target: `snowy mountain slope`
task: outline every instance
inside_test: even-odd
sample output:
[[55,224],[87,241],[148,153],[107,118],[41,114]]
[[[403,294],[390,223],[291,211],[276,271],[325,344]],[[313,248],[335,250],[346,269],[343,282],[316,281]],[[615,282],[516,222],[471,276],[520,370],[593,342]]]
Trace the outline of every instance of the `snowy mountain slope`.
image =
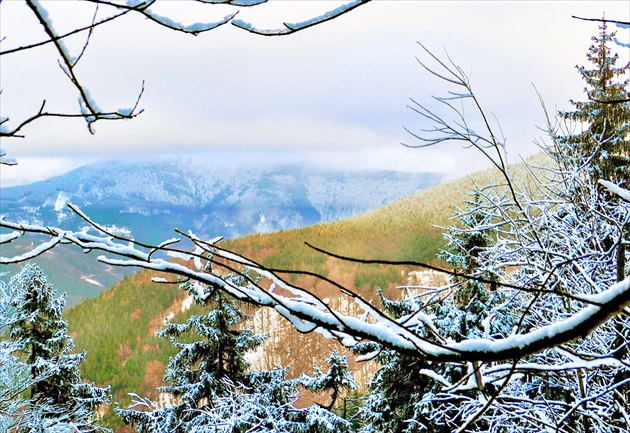
[[135,162],[113,161],[88,165],[56,178],[28,185],[2,189],[0,200],[1,213],[27,221],[37,221],[47,224],[71,227],[84,224],[72,216],[65,205],[69,202],[78,205],[96,221],[131,231],[135,237],[155,241],[172,234],[171,228],[192,229],[203,235],[235,237],[254,232],[265,232],[294,228],[356,215],[419,191],[437,183],[440,176],[425,173],[417,174],[386,171],[338,171],[310,168],[300,165],[254,168],[207,167],[186,158],[172,158],[151,162]]

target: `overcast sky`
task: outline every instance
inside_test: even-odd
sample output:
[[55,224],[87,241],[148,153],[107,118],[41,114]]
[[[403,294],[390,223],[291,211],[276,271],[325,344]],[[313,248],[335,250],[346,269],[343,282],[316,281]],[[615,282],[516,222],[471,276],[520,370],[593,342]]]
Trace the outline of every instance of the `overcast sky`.
[[[450,179],[480,169],[486,164],[473,150],[463,150],[456,144],[426,149],[407,149],[399,143],[415,144],[402,126],[416,131],[429,125],[406,107],[410,98],[431,104],[430,97],[449,89],[419,66],[415,57],[428,61],[417,40],[441,56],[445,48],[453,60],[471,75],[472,85],[484,107],[500,120],[512,162],[537,151],[532,141],[544,135],[538,127],[544,125],[544,116],[533,83],[551,110],[570,108],[569,99],[584,100],[583,84],[574,66],[587,64],[585,56],[591,37],[597,33],[597,23],[575,20],[570,15],[629,20],[628,1],[609,2],[405,1],[381,0],[370,3],[334,20],[289,36],[268,38],[250,34],[229,24],[196,37],[170,31],[139,17],[126,17],[97,28],[76,72],[103,110],[132,106],[144,79],[146,91],[139,105],[146,111],[133,121],[96,123],[96,135],[90,135],[83,120],[49,119],[37,121],[23,131],[27,138],[4,140],[0,146],[19,161],[18,167],[0,166],[3,187],[56,175],[93,159],[116,157],[154,158],[161,154],[201,154],[226,164],[230,160],[257,162],[305,160],[318,165],[442,172]],[[9,116],[12,126],[37,111],[44,98],[50,111],[78,112],[77,93],[58,66],[53,46],[48,46],[1,57],[1,116]],[[239,12],[239,17],[261,27],[280,27],[283,21],[295,22],[317,15],[344,2],[331,1],[271,1],[267,4]],[[45,39],[42,28],[22,1],[4,0],[0,7],[1,50]],[[93,7],[76,1],[45,1],[56,29],[62,31],[89,23]],[[163,4],[161,13],[183,22],[212,21],[233,10],[229,7],[158,1]],[[621,54],[620,64],[628,60],[628,49],[612,47]],[[84,37],[67,42],[77,53]],[[630,30],[619,30],[620,39],[630,41]]]

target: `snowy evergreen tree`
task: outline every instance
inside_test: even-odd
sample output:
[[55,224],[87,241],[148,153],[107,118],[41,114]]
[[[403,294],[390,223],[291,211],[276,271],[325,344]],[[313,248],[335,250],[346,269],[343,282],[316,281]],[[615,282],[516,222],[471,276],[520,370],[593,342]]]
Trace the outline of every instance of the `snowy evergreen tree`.
[[582,125],[582,130],[577,133],[557,136],[556,140],[565,151],[582,157],[589,166],[591,174],[595,180],[602,178],[617,183],[628,183],[630,179],[630,104],[627,100],[630,93],[630,79],[619,81],[630,69],[630,63],[617,68],[618,54],[611,55],[610,45],[615,35],[614,31],[608,34],[606,21],[602,22],[599,35],[592,38],[593,42],[588,51],[587,58],[592,65],[592,69],[582,66],[577,66],[578,71],[586,83],[585,91],[589,101],[579,102],[571,101],[575,108],[574,111],[560,113],[561,117],[578,127]]
[[16,431],[30,415],[26,411],[27,400],[22,397],[22,393],[28,389],[33,382],[29,379],[29,366],[20,361],[16,353],[19,348],[17,344],[7,339],[8,333],[14,321],[18,320],[21,314],[13,305],[11,294],[4,281],[0,281],[0,407],[0,431]]
[[[560,113],[561,117],[570,122],[575,127],[582,126],[582,130],[574,134],[558,135],[556,139],[560,152],[578,156],[583,162],[593,180],[604,179],[626,187],[630,182],[630,102],[628,98],[630,94],[630,62],[620,68],[616,66],[619,57],[617,53],[612,54],[610,48],[616,32],[609,32],[605,19],[599,27],[599,35],[592,38],[593,44],[588,48],[587,59],[592,64],[591,69],[581,66],[576,67],[587,86],[585,90],[589,101],[571,103],[576,107],[574,111]],[[630,223],[625,221],[618,236],[613,229],[603,240],[604,244],[615,252],[616,260],[616,281],[622,281],[627,274],[628,252],[627,244],[630,240]],[[612,345],[619,350],[613,350],[615,357],[620,360],[626,359],[630,352],[623,342],[630,339],[630,319],[618,318],[616,326],[617,337]],[[599,207],[607,207],[607,201],[619,200],[604,190]],[[630,401],[630,385],[621,386],[620,392],[625,396],[624,400]],[[619,372],[616,379],[618,383],[627,381],[630,377],[629,372]],[[572,199],[576,202],[584,199],[578,195]],[[608,209],[601,211],[608,214]]]
[[[159,331],[160,336],[170,338],[174,345],[179,349],[179,353],[169,362],[164,379],[172,384],[164,387],[159,391],[168,393],[193,406],[198,406],[205,397],[210,405],[214,396],[222,394],[224,379],[228,379],[234,383],[246,382],[246,371],[249,366],[244,357],[247,352],[254,350],[264,341],[262,337],[254,336],[252,331],[248,329],[239,330],[235,328],[244,318],[244,314],[233,299],[219,290],[215,291],[209,306],[210,310],[206,316],[193,316],[184,324],[167,322],[165,328]],[[179,340],[190,333],[201,336],[203,340],[189,343]]]
[[339,355],[338,351],[333,351],[327,359],[328,369],[328,373],[323,373],[319,367],[315,366],[314,377],[309,377],[305,375],[301,375],[301,384],[306,388],[316,392],[330,392],[331,402],[327,405],[320,405],[327,410],[331,410],[334,406],[340,394],[344,389],[349,390],[355,390],[358,388],[348,367],[347,356],[343,356]]
[[[244,314],[233,298],[219,290],[214,290],[203,300],[197,294],[197,286],[190,282],[182,285],[182,289],[187,290],[194,294],[196,302],[209,308],[208,314],[200,316],[194,315],[186,323],[180,324],[166,321],[164,328],[158,331],[159,336],[169,338],[179,350],[178,354],[169,361],[164,378],[170,385],[159,388],[159,392],[168,393],[177,399],[178,405],[160,410],[160,428],[165,431],[182,432],[190,431],[204,417],[199,417],[200,411],[211,411],[216,401],[232,392],[233,384],[245,384],[249,382],[247,372],[249,365],[245,359],[245,353],[256,349],[265,338],[253,335],[250,329],[236,329],[244,319]],[[142,432],[155,431],[155,415],[131,410],[119,410],[125,422],[133,424]],[[188,342],[192,338],[196,340]]]
[[[296,408],[294,404],[299,396],[299,385],[304,385],[304,381],[311,382],[323,377],[310,378],[286,379],[287,369],[277,368],[271,371],[257,371],[251,372],[250,388],[243,394],[244,401],[251,405],[251,410],[247,417],[247,421],[241,424],[240,428],[232,431],[248,431],[256,425],[255,431],[297,433],[331,433],[336,432],[347,433],[351,432],[351,424],[346,420],[332,412],[328,409],[317,404],[301,409]],[[342,372],[343,367],[334,369],[340,373],[334,383],[354,383],[347,373]],[[343,357],[337,357],[334,362],[340,361],[338,365],[343,364]],[[322,377],[330,376],[330,372]]]
[[[170,361],[164,377],[170,384],[157,390],[174,396],[178,402],[172,407],[160,407],[146,400],[139,399],[134,406],[143,406],[146,410],[128,409],[116,409],[125,423],[134,425],[140,432],[167,432],[178,433],[223,431],[228,432],[263,431],[324,433],[339,431],[348,431],[349,423],[334,414],[316,406],[305,409],[296,409],[293,404],[299,395],[300,379],[286,380],[287,370],[279,368],[271,371],[249,371],[250,366],[245,358],[246,354],[254,350],[264,341],[265,337],[254,335],[252,330],[243,327],[242,322],[246,318],[237,301],[224,292],[195,282],[187,282],[180,287],[194,295],[195,302],[210,309],[206,315],[191,317],[184,325],[166,321],[165,328],[159,331],[158,335],[169,338],[180,351]],[[246,285],[248,281],[246,275],[229,275],[224,278],[238,285]]]
[[490,311],[501,301],[501,294],[496,292],[496,283],[498,276],[484,266],[483,259],[483,253],[495,240],[492,236],[492,223],[491,216],[480,211],[479,208],[482,202],[479,193],[475,193],[472,201],[466,202],[467,208],[456,212],[455,217],[460,220],[461,226],[448,227],[448,232],[444,235],[446,242],[446,247],[437,256],[453,267],[453,271],[464,276],[451,278],[455,288],[452,295],[458,309],[463,313],[453,315],[460,318],[459,326],[460,330],[459,336],[455,336],[456,341],[469,338],[474,338],[482,336],[482,322]]
[[[600,66],[593,71],[580,69],[589,84],[600,89],[589,92],[589,103],[575,103],[578,112],[562,114],[565,120],[582,122],[590,128],[580,134],[562,135],[552,132],[553,144],[544,148],[553,161],[550,167],[530,167],[529,184],[517,185],[505,164],[504,145],[487,125],[489,137],[482,137],[466,124],[451,125],[427,110],[420,112],[440,125],[435,130],[441,138],[425,141],[438,143],[447,138],[469,137],[470,144],[488,155],[490,148],[499,155],[493,161],[502,176],[502,180],[478,188],[465,210],[458,212],[462,226],[448,228],[447,249],[439,256],[460,275],[426,301],[419,295],[400,302],[384,301],[384,307],[401,323],[423,322],[418,332],[427,341],[440,343],[485,339],[493,340],[558,322],[582,307],[568,297],[600,292],[627,275],[618,261],[615,276],[615,246],[623,262],[622,237],[623,227],[628,224],[628,207],[597,190],[597,179],[605,175],[621,184],[630,172],[627,168],[629,122],[626,103],[611,104],[626,97],[628,82],[613,83],[628,68],[614,69],[615,59],[605,45],[611,38],[604,29],[589,52],[589,59]],[[474,432],[502,428],[509,431],[537,431],[556,422],[558,431],[565,431],[565,426],[577,426],[583,432],[597,428],[617,432],[628,418],[627,397],[613,398],[612,388],[622,393],[628,372],[624,364],[628,335],[627,318],[621,318],[611,321],[583,340],[556,350],[550,349],[522,360],[525,365],[538,367],[515,374],[496,374],[511,369],[510,364],[474,363],[433,363],[393,351],[380,351],[376,358],[383,365],[372,381],[372,392],[363,411],[367,431],[452,431],[463,425]],[[618,359],[613,368],[595,368],[587,374],[580,367],[570,376],[564,368],[547,370],[542,366],[583,365],[583,356],[607,358],[607,353]],[[457,67],[453,75],[470,93],[462,92],[462,99],[474,98],[467,79]],[[507,396],[505,401],[494,400],[497,390]],[[515,421],[511,412],[517,408],[523,417]],[[514,406],[509,399],[520,402]]]
[[[64,296],[57,297],[56,292],[47,281],[42,269],[33,264],[28,264],[10,280],[8,305],[14,315],[6,333],[7,341],[3,342],[4,354],[13,358],[10,362],[12,381],[29,385],[22,386],[28,398],[24,403],[27,415],[16,430],[35,432],[62,431],[87,432],[108,430],[98,425],[95,418],[95,411],[99,406],[108,403],[108,389],[99,388],[82,381],[79,369],[79,365],[86,353],[71,354],[74,342],[67,332],[67,323],[63,320]],[[13,398],[22,398],[14,393]]]
[[[438,377],[447,377],[456,383],[466,378],[466,367],[458,364],[436,364],[421,358],[405,355],[393,350],[383,350],[380,346],[373,343],[365,343],[356,348],[359,353],[377,352],[375,360],[381,365],[369,384],[371,391],[359,412],[363,427],[361,431],[365,433],[387,433],[392,432],[409,433],[421,431],[434,432],[452,432],[461,420],[458,415],[462,412],[458,404],[467,398],[474,398],[475,391],[468,391],[453,400],[451,395],[441,393],[442,383],[434,379]],[[416,308],[411,301],[385,301],[393,316],[401,319],[412,316]],[[456,318],[451,315],[456,311],[455,305],[450,308],[440,308],[440,317],[435,317],[436,321],[444,323]],[[399,316],[393,311],[406,312]],[[457,333],[460,329],[449,328]]]

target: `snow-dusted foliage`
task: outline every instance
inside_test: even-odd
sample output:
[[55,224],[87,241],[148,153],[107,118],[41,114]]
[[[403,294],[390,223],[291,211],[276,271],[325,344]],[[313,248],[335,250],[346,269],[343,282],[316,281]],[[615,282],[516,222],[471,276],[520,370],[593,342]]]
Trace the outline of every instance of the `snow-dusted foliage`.
[[630,77],[624,77],[630,68],[630,63],[617,68],[618,54],[612,54],[610,46],[617,32],[607,32],[607,24],[604,20],[599,29],[599,35],[592,38],[593,42],[587,53],[587,59],[591,65],[591,69],[584,66],[577,66],[578,71],[586,85],[587,101],[571,101],[576,110],[560,113],[561,118],[570,122],[574,128],[568,133],[557,135],[555,138],[563,151],[582,160],[589,168],[589,172],[594,179],[602,178],[617,183],[621,183],[627,187],[630,179],[630,103],[628,96],[630,85]]
[[[563,120],[583,122],[587,130],[577,135],[549,123],[551,143],[540,145],[549,158],[543,165],[525,165],[520,183],[508,168],[504,142],[480,110],[481,129],[463,120],[463,110],[454,109],[460,117],[451,122],[418,104],[413,108],[434,123],[434,137],[416,136],[427,144],[436,144],[446,139],[463,141],[490,157],[499,173],[499,179],[477,188],[467,210],[460,212],[461,226],[451,228],[447,239],[450,251],[442,255],[458,276],[465,275],[465,281],[451,287],[452,293],[440,304],[440,309],[452,305],[445,321],[430,305],[419,309],[431,315],[438,334],[446,341],[462,338],[471,343],[479,337],[465,334],[473,330],[487,339],[510,339],[517,335],[533,335],[545,329],[551,341],[580,309],[598,308],[592,302],[612,287],[628,284],[627,249],[630,208],[624,199],[628,172],[630,104],[621,100],[629,81],[618,83],[613,80],[629,68],[614,69],[614,59],[606,45],[610,40],[604,25],[587,58],[597,66],[591,71],[579,68],[587,83],[588,103],[575,103],[576,113],[560,113]],[[630,426],[629,405],[630,365],[628,355],[630,324],[625,300],[615,306],[620,315],[577,333],[574,338],[504,361],[495,360],[428,367],[420,363],[416,370],[430,369],[433,379],[429,387],[421,383],[414,389],[416,404],[401,401],[406,411],[396,420],[429,431],[511,431],[518,432],[551,431],[559,432],[588,431],[623,432]],[[437,73],[466,90],[439,100],[452,109],[454,99],[480,107],[463,72],[436,59],[443,69]],[[375,403],[367,402],[368,431],[382,431],[384,412],[398,407],[379,405],[384,400],[373,395]],[[393,352],[375,379],[375,392],[380,392],[384,374],[404,374]],[[601,182],[605,190],[597,185],[600,176],[609,176],[615,183]],[[501,296],[494,305],[483,305],[492,294]],[[571,324],[578,331],[585,323],[577,320]]]
[[190,423],[177,423],[176,414],[168,408],[162,408],[152,401],[136,396],[131,410],[119,411],[125,418],[133,416],[135,420],[141,420],[142,426],[136,424],[140,432],[147,431],[158,433],[175,432],[207,433],[266,432],[292,433],[349,432],[349,423],[333,413],[315,405],[302,409],[295,408],[294,404],[299,394],[297,387],[299,380],[286,380],[286,369],[277,368],[271,371],[251,373],[251,386],[236,385],[225,378],[223,386],[224,393],[216,397],[212,404],[199,408],[189,407],[188,410],[194,413],[194,417]]
[[313,377],[303,375],[299,378],[302,386],[315,392],[325,391],[330,393],[331,399],[330,403],[322,407],[328,410],[333,408],[340,394],[344,390],[355,390],[358,388],[353,378],[352,374],[348,369],[348,365],[347,356],[341,356],[337,351],[333,351],[327,359],[328,368],[328,372],[324,373],[317,365]]
[[56,292],[47,282],[42,270],[34,264],[28,264],[12,278],[8,286],[2,285],[0,292],[0,329],[3,337],[0,346],[0,355],[3,367],[0,371],[0,423],[7,431],[26,432],[87,432],[110,431],[98,425],[95,415],[97,407],[108,402],[108,390],[82,382],[78,366],[85,354],[72,354],[73,340],[67,333],[67,325],[62,317],[65,297],[56,297]]
[[[381,350],[375,358],[381,365],[370,384],[371,393],[367,398],[360,414],[364,424],[363,432],[452,432],[465,420],[467,413],[473,413],[483,400],[486,393],[496,393],[497,384],[481,376],[480,363],[436,363],[401,354],[394,350]],[[482,272],[479,280],[462,277],[452,277],[451,285],[445,289],[443,298],[439,300],[419,294],[400,301],[387,300],[380,292],[383,308],[399,320],[405,321],[417,315],[426,315],[435,328],[419,329],[424,338],[434,341],[460,341],[484,338],[501,338],[510,334],[511,328],[515,323],[515,315],[505,305],[505,295],[495,286],[501,277],[490,272]],[[461,275],[474,275],[482,264],[483,251],[494,242],[494,230],[484,214],[479,211],[480,198],[476,195],[474,200],[467,203],[468,208],[455,212],[462,226],[451,227],[446,235],[447,247],[439,256]],[[371,352],[380,349],[370,343],[356,347],[359,352]],[[482,432],[489,428],[489,423],[483,420],[469,426]]]
[[11,293],[4,281],[0,281],[0,400],[0,431],[7,431],[20,428],[31,414],[25,413],[26,400],[19,395],[31,386],[32,382],[29,378],[29,366],[20,360],[17,355],[19,345],[7,339],[7,335],[13,322],[23,317],[23,313],[11,303]]
[[[244,355],[261,345],[265,337],[254,335],[251,330],[241,326],[245,315],[235,300],[228,294],[212,286],[203,286],[196,282],[189,281],[180,286],[193,295],[196,302],[209,310],[204,316],[192,316],[184,325],[167,321],[157,335],[170,339],[180,352],[169,362],[164,378],[170,384],[157,389],[163,393],[169,393],[178,403],[169,407],[157,407],[154,403],[138,397],[130,409],[116,409],[126,423],[134,425],[140,432],[245,432],[249,431],[330,433],[348,431],[350,423],[318,405],[301,410],[293,406],[299,394],[298,386],[303,379],[286,379],[287,369],[278,368],[271,371],[250,371]],[[346,386],[351,379],[347,372],[345,360],[337,356],[332,362],[344,382],[332,384],[335,397],[340,386]],[[247,274],[237,275],[231,274],[223,278],[239,286],[247,283]],[[324,390],[332,389],[327,382]]]

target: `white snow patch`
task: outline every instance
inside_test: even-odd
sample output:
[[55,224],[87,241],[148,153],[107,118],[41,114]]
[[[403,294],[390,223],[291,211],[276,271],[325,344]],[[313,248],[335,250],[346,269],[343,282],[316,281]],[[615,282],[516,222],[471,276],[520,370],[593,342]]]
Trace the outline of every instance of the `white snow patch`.
[[622,188],[612,182],[600,179],[599,183],[611,192],[617,195],[623,199],[624,200],[630,202],[630,191]]
[[448,284],[448,279],[445,273],[433,270],[427,270],[425,271],[409,271],[407,274],[407,281],[409,286],[420,286],[420,288],[433,288],[442,286]]
[[61,190],[58,194],[57,198],[54,205],[54,210],[57,212],[62,212],[66,207],[69,201],[69,197],[62,191]]
[[112,226],[102,226],[106,231],[110,233],[118,236],[131,237],[132,233],[129,229],[123,226],[124,227],[119,227],[115,225],[110,225]]
[[3,243],[11,242],[11,241],[20,237],[20,232],[14,231],[8,234],[0,234],[0,244]]
[[167,256],[169,257],[181,259],[185,261],[192,259],[192,256],[189,254],[173,251],[167,251]]
[[181,313],[183,313],[187,311],[191,308],[194,303],[194,298],[192,295],[188,297],[182,302],[181,310],[180,308]]
[[81,277],[82,280],[87,281],[85,282],[101,287],[105,287],[101,283],[89,277]]

